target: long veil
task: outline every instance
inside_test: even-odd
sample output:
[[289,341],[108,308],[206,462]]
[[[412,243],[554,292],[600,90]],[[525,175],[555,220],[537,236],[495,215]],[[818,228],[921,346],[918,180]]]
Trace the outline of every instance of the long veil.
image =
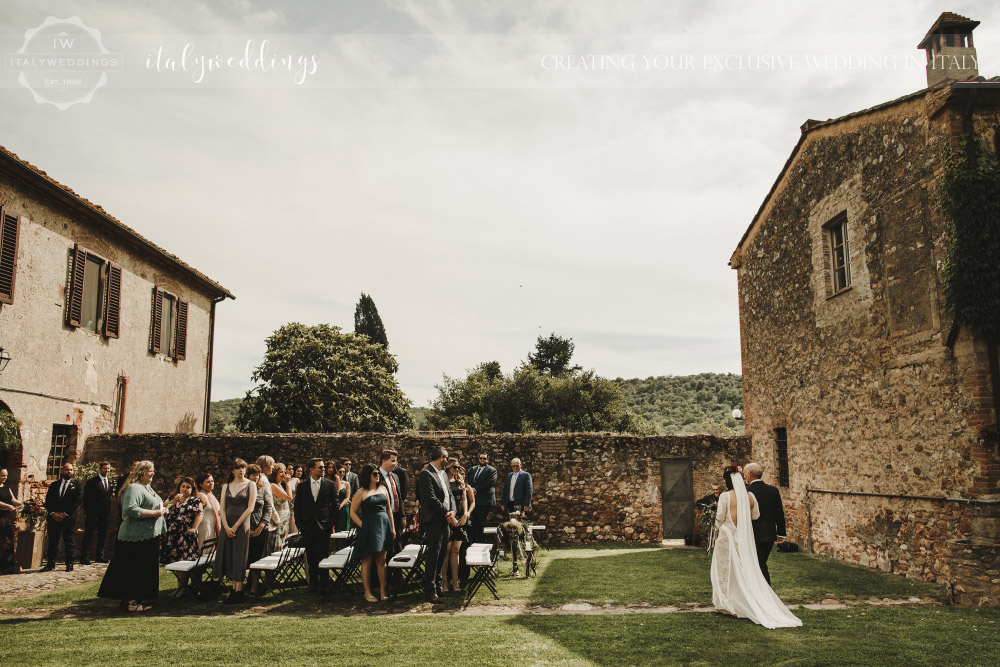
[[801,620],[794,616],[785,606],[767,583],[760,571],[751,521],[751,512],[748,493],[743,479],[738,473],[730,476],[737,502],[735,548],[738,553],[736,572],[733,573],[743,588],[749,613],[737,615],[748,617],[768,628],[802,626]]

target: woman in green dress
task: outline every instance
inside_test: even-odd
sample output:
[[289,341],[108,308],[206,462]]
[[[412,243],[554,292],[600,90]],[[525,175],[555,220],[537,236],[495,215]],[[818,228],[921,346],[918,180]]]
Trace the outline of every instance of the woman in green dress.
[[152,608],[144,602],[157,597],[159,589],[159,556],[160,536],[166,532],[163,501],[150,485],[156,470],[151,461],[139,461],[128,476],[121,499],[122,522],[111,562],[106,571],[98,592],[99,597],[121,600],[121,609],[131,612],[140,612]]
[[336,528],[338,532],[343,531],[349,531],[351,527],[350,508],[351,502],[350,485],[346,480],[346,468],[342,466],[338,468],[337,475],[340,488],[338,492],[339,507],[340,509],[337,520]]
[[[361,575],[365,598],[369,602],[388,599],[386,591],[386,555],[388,550],[392,548],[395,537],[395,530],[391,515],[388,492],[376,467],[370,464],[363,467],[359,477],[359,489],[354,495],[350,506],[351,518],[357,528],[356,537],[351,558],[355,560],[361,560]],[[380,588],[380,598],[376,599],[370,588],[370,571],[373,558],[376,564]]]

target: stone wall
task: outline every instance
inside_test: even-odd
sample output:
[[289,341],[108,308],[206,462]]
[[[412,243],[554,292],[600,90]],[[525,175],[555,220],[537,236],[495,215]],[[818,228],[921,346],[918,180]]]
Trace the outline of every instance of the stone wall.
[[746,463],[750,450],[748,437],[679,436],[635,437],[600,434],[584,434],[447,436],[364,434],[103,434],[90,437],[81,461],[110,460],[116,469],[125,469],[131,460],[150,459],[157,465],[154,486],[162,495],[184,476],[210,471],[216,477],[218,490],[228,474],[228,465],[236,456],[251,462],[264,453],[281,462],[302,464],[315,455],[327,459],[351,456],[356,472],[366,463],[377,463],[380,450],[393,447],[411,476],[408,511],[412,513],[415,496],[415,477],[426,461],[433,446],[441,444],[468,466],[473,465],[480,450],[489,452],[491,464],[498,468],[498,497],[511,459],[518,456],[534,481],[533,521],[549,526],[544,539],[551,543],[576,543],[606,541],[655,543],[661,540],[662,508],[660,492],[660,459],[685,459],[693,461],[694,499],[709,493],[711,485],[720,481],[722,468],[731,462]]
[[[997,539],[1000,460],[996,445],[983,440],[981,428],[994,422],[985,343],[964,331],[953,332],[942,289],[948,224],[934,205],[943,156],[960,133],[965,101],[951,101],[952,90],[944,87],[831,123],[810,126],[731,263],[738,269],[746,430],[752,436],[754,457],[766,464],[768,482],[777,483],[777,428],[787,429],[789,485],[782,489],[789,515],[789,534],[821,553],[904,575],[965,588],[979,585],[977,603],[997,604],[996,591],[968,577],[972,557],[956,558],[952,540],[972,540],[995,556],[976,556],[986,571],[1000,549]],[[842,292],[832,293],[824,226],[845,213],[847,217],[852,285]],[[981,96],[974,121],[991,144],[999,116],[996,103]],[[851,491],[876,495],[850,496]]]

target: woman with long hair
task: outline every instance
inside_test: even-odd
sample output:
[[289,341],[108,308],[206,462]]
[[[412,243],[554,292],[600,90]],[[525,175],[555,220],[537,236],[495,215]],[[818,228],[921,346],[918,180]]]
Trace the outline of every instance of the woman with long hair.
[[[395,530],[392,519],[388,492],[375,465],[368,464],[363,467],[359,477],[359,490],[355,493],[350,506],[350,517],[357,529],[352,555],[352,559],[361,559],[361,576],[365,599],[370,602],[388,599],[386,591],[386,552],[392,548],[395,537]],[[370,587],[371,565],[374,557],[380,588],[380,596],[377,600],[373,594]]]
[[202,503],[205,515],[198,526],[198,543],[199,549],[206,540],[218,537],[221,531],[220,504],[214,493],[214,477],[208,473],[203,473],[196,476],[195,485],[198,497]]
[[734,465],[725,468],[723,475],[727,490],[719,496],[716,521],[719,531],[715,544],[711,566],[713,603],[721,612],[747,619],[770,629],[801,626],[802,622],[787,609],[765,580],[759,568],[751,521],[761,516],[755,496],[747,491],[740,469]]
[[452,458],[447,461],[445,469],[449,479],[449,491],[452,495],[455,502],[457,525],[451,528],[449,541],[445,549],[444,561],[442,565],[442,575],[443,589],[448,590],[449,580],[447,574],[450,566],[451,572],[451,589],[456,592],[461,592],[459,577],[459,564],[462,544],[468,541],[468,535],[465,527],[475,507],[475,496],[471,488],[465,482],[465,471],[459,463],[458,458]]
[[289,532],[289,524],[291,517],[292,502],[293,498],[286,488],[286,466],[281,463],[276,463],[272,471],[273,477],[271,488],[274,505],[278,515],[278,524],[276,530],[270,532],[269,552],[273,553],[282,549]]
[[149,460],[138,462],[127,478],[122,496],[122,521],[111,562],[105,573],[98,593],[100,597],[120,600],[121,608],[130,612],[141,612],[152,608],[144,602],[157,597],[159,589],[159,554],[160,538],[165,532],[163,501],[151,487],[151,482],[155,474],[155,465]]
[[[199,554],[198,533],[199,526],[204,517],[203,503],[194,491],[195,481],[189,477],[184,477],[178,485],[175,495],[163,505],[169,512],[166,519],[167,525],[160,551],[160,560],[162,565],[185,560],[196,560]],[[178,587],[171,597],[178,597],[184,594],[187,588],[189,573],[176,571],[174,573],[178,581]]]
[[350,509],[351,499],[351,488],[346,479],[346,468],[342,465],[337,468],[337,476],[339,480],[338,490],[339,510],[336,523],[336,529],[338,532],[343,531],[349,531],[351,527]]
[[0,574],[15,574],[20,572],[20,567],[16,558],[17,531],[16,524],[16,516],[17,510],[24,505],[17,497],[13,489],[6,484],[9,472],[5,469],[0,469]]
[[238,457],[232,464],[229,480],[223,487],[221,494],[221,517],[222,527],[217,548],[218,575],[228,577],[232,583],[232,591],[225,602],[229,603],[238,603],[244,600],[243,584],[248,562],[249,544],[249,521],[255,505],[257,494],[256,485],[246,478],[247,463]]

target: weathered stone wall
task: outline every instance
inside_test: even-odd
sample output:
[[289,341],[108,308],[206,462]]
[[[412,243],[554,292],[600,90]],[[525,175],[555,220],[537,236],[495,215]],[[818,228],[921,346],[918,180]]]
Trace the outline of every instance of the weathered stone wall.
[[532,520],[548,525],[545,541],[555,543],[618,541],[654,543],[661,541],[662,509],[660,490],[660,459],[684,459],[693,461],[694,500],[708,493],[712,484],[721,481],[721,471],[729,462],[745,463],[750,455],[749,437],[678,436],[636,437],[596,434],[442,436],[367,434],[127,434],[91,436],[83,453],[83,461],[110,460],[117,469],[125,469],[131,460],[150,459],[158,469],[154,485],[161,494],[174,487],[181,477],[206,471],[215,475],[219,490],[233,458],[240,457],[250,462],[266,453],[281,462],[302,464],[315,455],[327,459],[351,456],[356,472],[366,463],[378,463],[378,453],[385,448],[395,448],[411,477],[408,511],[413,512],[416,476],[435,445],[443,445],[467,466],[473,465],[480,450],[489,452],[491,464],[498,468],[498,498],[512,458],[519,457],[534,482]]
[[[783,489],[793,539],[810,543],[817,552],[913,577],[963,586],[949,539],[996,539],[997,515],[976,517],[977,509],[953,500],[913,501],[898,496],[977,498],[988,502],[998,494],[998,450],[980,439],[980,427],[993,422],[985,345],[963,331],[950,346],[951,321],[945,306],[942,274],[947,224],[934,204],[943,155],[961,129],[960,113],[949,106],[947,88],[809,131],[734,259],[739,281],[746,430],[752,436],[754,456],[765,463],[767,481],[777,483],[776,427],[787,428],[790,485]],[[823,226],[843,211],[847,213],[852,287],[833,295],[828,274],[829,248],[822,243]],[[976,124],[992,138],[998,112],[981,98]],[[892,498],[806,493],[807,488],[887,494]],[[997,604],[995,589],[979,599]]]

